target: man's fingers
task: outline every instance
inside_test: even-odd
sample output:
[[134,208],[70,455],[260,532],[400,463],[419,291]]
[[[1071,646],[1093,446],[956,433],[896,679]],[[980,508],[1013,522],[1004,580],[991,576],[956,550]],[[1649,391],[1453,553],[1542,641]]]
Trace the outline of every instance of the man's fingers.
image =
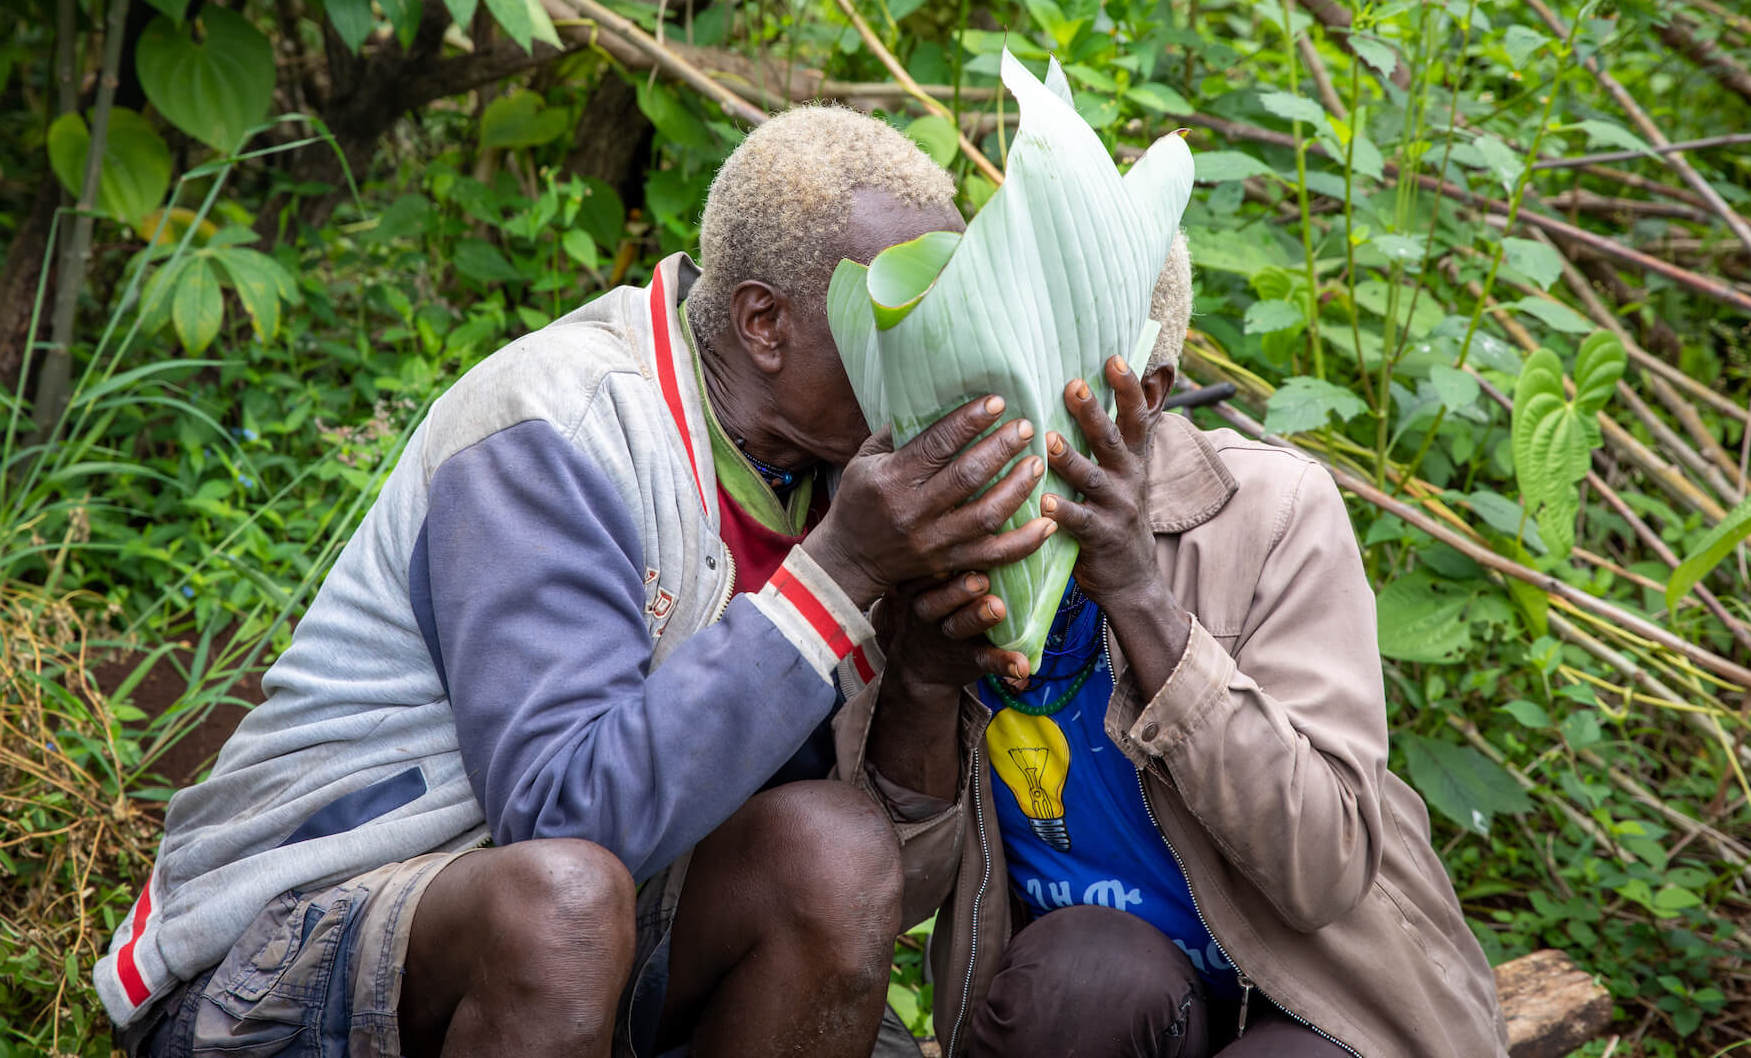
[[893,452],[892,429],[890,425],[885,425],[868,437],[859,448],[858,455],[871,455]]
[[1004,399],[995,395],[971,401],[946,415],[910,441],[901,449],[902,453],[917,461],[921,479],[949,464],[971,442],[998,419],[1005,407]]
[[1034,425],[1026,420],[1016,420],[1004,425],[962,452],[947,466],[937,471],[924,486],[928,508],[932,511],[945,511],[960,504],[991,482],[1015,457],[1023,452],[1035,433]]
[[956,568],[972,568],[987,569],[1020,561],[1035,552],[1059,527],[1051,518],[1035,518],[1022,526],[995,536],[982,537],[949,549],[945,557],[947,565]]
[[1086,542],[1093,525],[1093,512],[1086,506],[1053,494],[1047,494],[1042,500],[1042,512],[1080,542]]
[[957,640],[968,639],[981,634],[1000,623],[1006,613],[1006,605],[995,595],[985,595],[975,601],[964,606],[950,614],[942,623],[941,630],[946,637]]
[[1026,656],[1018,652],[1003,650],[991,645],[985,645],[978,648],[975,653],[975,660],[982,672],[1001,677],[1008,677],[1019,680],[1027,678],[1031,674]]
[[1106,377],[1116,395],[1116,424],[1126,445],[1136,450],[1146,439],[1148,427],[1147,405],[1140,381],[1122,356],[1112,356],[1105,365]]
[[1047,464],[1035,455],[1023,459],[1000,481],[984,494],[942,517],[941,527],[946,539],[966,539],[996,533],[1023,504],[1044,475]]
[[1096,497],[1107,488],[1111,478],[1101,466],[1072,449],[1061,435],[1054,432],[1047,439],[1048,460],[1051,469],[1086,497]]
[[914,616],[927,623],[934,623],[943,621],[963,608],[981,600],[989,586],[989,579],[982,573],[972,572],[948,579],[945,583],[919,592],[912,603]]
[[1079,378],[1067,384],[1064,394],[1065,404],[1085,436],[1095,459],[1104,465],[1116,465],[1130,454],[1119,428],[1100,405],[1088,384]]

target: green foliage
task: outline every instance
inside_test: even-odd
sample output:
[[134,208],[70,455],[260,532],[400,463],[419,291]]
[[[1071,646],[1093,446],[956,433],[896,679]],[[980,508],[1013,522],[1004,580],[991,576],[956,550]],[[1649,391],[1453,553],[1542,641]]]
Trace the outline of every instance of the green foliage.
[[[222,153],[235,152],[267,115],[274,89],[274,64],[271,44],[243,16],[216,6],[203,7],[194,24],[184,28],[164,17],[155,18],[141,35],[135,54],[140,85],[161,116],[179,129]],[[190,33],[197,26],[204,34],[198,41]]]
[[1697,541],[1689,555],[1674,569],[1665,592],[1665,600],[1669,609],[1676,610],[1679,601],[1687,595],[1692,587],[1723,561],[1747,536],[1751,536],[1751,499],[1747,499],[1733,508],[1721,522]]
[[[172,169],[169,149],[155,130],[136,112],[118,106],[110,111],[103,151],[96,208],[107,216],[128,225],[138,225],[161,203],[169,187]],[[63,187],[75,198],[81,193],[90,147],[90,134],[85,121],[75,112],[59,116],[48,131],[48,150],[50,162]]]
[[1561,360],[1547,349],[1540,349],[1526,361],[1515,389],[1512,433],[1514,465],[1524,504],[1537,520],[1543,538],[1557,556],[1565,556],[1573,548],[1575,519],[1579,510],[1578,484],[1586,474],[1592,452],[1602,441],[1596,417],[1610,399],[1615,385],[1624,370],[1627,359],[1619,342],[1607,332],[1598,332],[1583,343],[1575,367],[1575,397],[1566,398]]

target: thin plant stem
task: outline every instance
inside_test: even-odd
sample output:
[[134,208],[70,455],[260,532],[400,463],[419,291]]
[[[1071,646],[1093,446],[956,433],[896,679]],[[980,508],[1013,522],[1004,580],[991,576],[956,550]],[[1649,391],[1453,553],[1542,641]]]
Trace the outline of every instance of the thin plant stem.
[[[1308,340],[1316,378],[1325,380],[1325,366],[1319,331],[1319,303],[1317,273],[1314,250],[1306,163],[1307,141],[1303,136],[1299,119],[1291,121],[1291,130],[1294,138],[1297,173],[1297,191],[1309,302],[1308,323]],[[1288,0],[1282,0],[1281,7],[1286,48],[1289,60],[1289,82],[1292,91],[1299,88],[1299,74],[1297,54]]]
[[[1562,65],[1553,81],[1536,129],[1511,195],[1504,230],[1511,230],[1517,217],[1538,156],[1564,75],[1570,68],[1566,65],[1573,53],[1574,38],[1583,19],[1577,18],[1572,23],[1563,44],[1561,54]],[[1454,368],[1463,370],[1504,255],[1505,240],[1497,240],[1487,273],[1474,305]],[[1444,404],[1436,413],[1435,419],[1426,432],[1416,453],[1406,466],[1405,477],[1414,477],[1444,422],[1447,410]]]

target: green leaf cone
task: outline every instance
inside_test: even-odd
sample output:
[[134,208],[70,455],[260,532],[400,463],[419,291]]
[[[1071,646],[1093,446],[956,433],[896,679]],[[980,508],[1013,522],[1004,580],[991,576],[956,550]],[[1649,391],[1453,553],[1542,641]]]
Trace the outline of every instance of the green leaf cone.
[[[896,444],[903,444],[947,412],[974,397],[994,392],[1006,398],[1009,414],[1037,424],[1030,451],[1044,458],[1046,431],[1056,429],[1086,453],[1084,439],[1062,404],[1062,390],[1069,380],[1082,377],[1104,398],[1110,398],[1101,367],[1112,354],[1144,356],[1156,326],[1149,318],[1150,295],[1177,230],[1194,181],[1191,153],[1179,135],[1164,136],[1121,178],[1102,142],[1071,105],[1068,84],[1055,60],[1043,84],[1005,51],[1002,80],[1018,100],[1022,120],[1009,155],[1005,182],[958,239],[937,232],[886,250],[867,268],[846,260],[837,268],[829,292],[829,321],[861,408],[873,429],[891,423]],[[993,642],[1037,661],[1078,550],[1067,534],[1056,534],[1029,560],[992,571],[993,590],[1008,604],[1008,618],[989,634]],[[1012,528],[1039,516],[1042,492],[1069,493],[1067,484],[1050,472],[1008,524]]]

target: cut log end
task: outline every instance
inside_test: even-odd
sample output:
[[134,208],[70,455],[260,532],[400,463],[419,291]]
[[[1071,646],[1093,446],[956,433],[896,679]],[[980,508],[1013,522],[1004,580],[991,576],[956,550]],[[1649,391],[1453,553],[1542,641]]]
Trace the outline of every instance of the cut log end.
[[1609,993],[1576,965],[1566,953],[1556,950],[1541,950],[1503,964],[1495,969],[1498,994],[1509,1033],[1511,1058],[1560,1058],[1603,1033],[1611,1020],[1612,1004]]

